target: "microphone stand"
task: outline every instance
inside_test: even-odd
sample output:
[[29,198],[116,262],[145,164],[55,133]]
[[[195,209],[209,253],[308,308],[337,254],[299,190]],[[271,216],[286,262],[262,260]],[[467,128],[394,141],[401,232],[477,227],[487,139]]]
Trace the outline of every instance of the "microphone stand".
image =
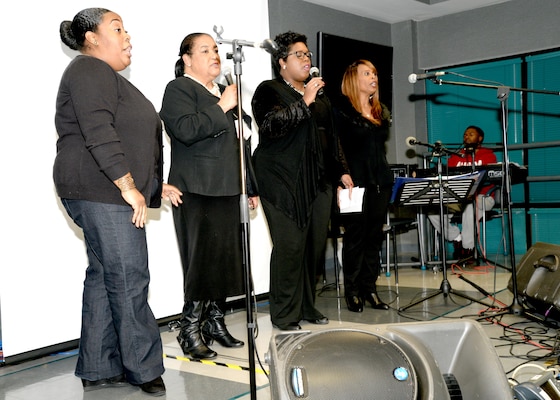
[[508,236],[510,247],[510,258],[512,275],[511,280],[512,284],[513,300],[510,306],[504,310],[501,314],[508,313],[515,315],[520,315],[525,312],[517,294],[517,280],[513,230],[513,220],[511,202],[511,186],[509,162],[508,143],[507,133],[508,127],[507,114],[508,116],[507,102],[511,90],[522,92],[528,92],[532,93],[560,95],[559,91],[551,91],[522,88],[512,88],[504,86],[500,86],[462,82],[446,81],[439,79],[434,79],[433,82],[437,84],[445,84],[474,87],[497,89],[497,97],[500,102],[501,110],[502,137],[504,156],[503,165],[505,181],[504,186],[505,189],[503,198],[506,203],[506,207],[508,218]]
[[[248,356],[250,379],[250,392],[252,400],[256,400],[256,374],[254,354],[255,350],[254,334],[256,326],[253,316],[252,291],[252,280],[250,258],[249,233],[249,214],[246,178],[245,143],[243,128],[242,87],[241,81],[243,53],[242,52],[242,43],[236,39],[231,41],[233,49],[233,53],[227,53],[227,58],[233,60],[234,64],[234,71],[237,87],[237,121],[238,125],[241,190],[239,206],[240,208],[240,217],[242,241],[242,256],[243,258],[246,300],[247,333],[248,337]],[[220,44],[226,41],[220,38]]]

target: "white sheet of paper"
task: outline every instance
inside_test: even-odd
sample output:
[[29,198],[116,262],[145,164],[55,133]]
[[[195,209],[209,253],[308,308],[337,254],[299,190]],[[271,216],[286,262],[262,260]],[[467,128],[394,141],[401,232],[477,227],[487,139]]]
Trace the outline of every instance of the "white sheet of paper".
[[354,187],[352,190],[352,195],[350,199],[350,189],[343,189],[339,191],[339,203],[340,213],[362,212],[363,197],[364,193],[364,188],[358,187]]

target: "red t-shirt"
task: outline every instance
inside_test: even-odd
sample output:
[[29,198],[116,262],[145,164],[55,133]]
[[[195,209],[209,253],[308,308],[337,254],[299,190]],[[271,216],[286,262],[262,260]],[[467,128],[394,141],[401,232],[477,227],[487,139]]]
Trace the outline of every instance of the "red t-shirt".
[[[483,147],[478,147],[474,154],[474,160],[475,166],[479,166],[483,165],[496,163],[497,159],[495,153],[490,149]],[[471,153],[467,153],[464,149],[459,153],[465,155],[464,158],[454,154],[449,158],[448,163],[448,167],[455,167],[472,166],[472,157]],[[484,185],[479,189],[478,194],[485,194],[495,186],[493,185]]]

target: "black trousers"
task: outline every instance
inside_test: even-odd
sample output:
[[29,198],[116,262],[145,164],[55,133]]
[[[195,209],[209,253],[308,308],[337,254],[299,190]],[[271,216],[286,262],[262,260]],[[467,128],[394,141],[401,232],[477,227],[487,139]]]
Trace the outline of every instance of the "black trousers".
[[383,225],[386,221],[387,209],[391,194],[391,188],[379,188],[375,186],[367,186],[364,195],[362,213],[341,214],[341,220],[344,230],[342,256],[345,295],[350,296],[376,292],[376,281],[378,277],[381,263],[380,256],[380,251],[384,240]]
[[332,202],[332,189],[330,188],[325,192],[320,192],[314,202],[309,222],[305,228],[301,229],[297,226],[296,222],[277,209],[265,199],[261,197],[261,202],[267,219],[273,246],[270,263],[270,291],[269,296],[271,321],[275,324],[284,324],[298,322],[303,319],[317,319],[324,316],[314,307],[315,297],[316,272],[319,265],[322,261],[325,249]]

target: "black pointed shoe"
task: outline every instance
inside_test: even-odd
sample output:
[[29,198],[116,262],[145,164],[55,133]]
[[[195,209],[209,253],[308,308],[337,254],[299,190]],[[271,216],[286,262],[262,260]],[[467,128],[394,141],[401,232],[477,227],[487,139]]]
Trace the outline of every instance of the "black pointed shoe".
[[307,319],[306,317],[304,320],[310,323],[318,325],[325,325],[329,323],[329,319],[327,317],[323,316],[320,317]]
[[354,295],[352,296],[346,296],[346,300],[347,306],[349,311],[354,312],[362,312],[363,310],[363,303],[360,297]]
[[272,323],[273,327],[283,331],[290,331],[301,330],[301,326],[296,322],[292,322],[290,323],[280,324]]
[[149,382],[144,383],[139,385],[142,391],[152,396],[161,396],[165,395],[166,391],[165,385],[161,376],[160,376]]
[[93,381],[82,379],[82,383],[84,391],[87,392],[99,389],[111,387],[120,387],[127,386],[128,383],[124,374],[121,374],[114,377],[97,380]]
[[371,304],[374,309],[388,310],[389,306],[380,299],[377,293],[373,292],[374,293],[369,293],[363,296],[363,303],[367,302]]

